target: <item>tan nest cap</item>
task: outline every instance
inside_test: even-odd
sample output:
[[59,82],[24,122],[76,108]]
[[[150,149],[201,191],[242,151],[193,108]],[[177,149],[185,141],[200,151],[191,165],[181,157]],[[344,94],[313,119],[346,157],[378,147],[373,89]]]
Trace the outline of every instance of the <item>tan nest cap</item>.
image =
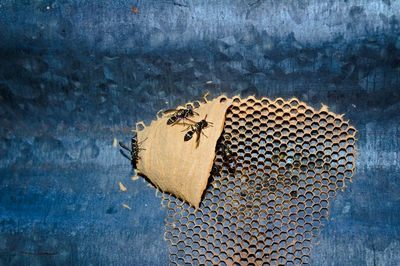
[[[207,115],[207,121],[214,123],[203,130],[205,136],[201,133],[199,146],[196,148],[196,132],[190,141],[184,141],[185,129],[181,122],[172,126],[167,124],[168,116],[159,117],[146,127],[142,122],[136,124],[145,127],[141,130],[137,130],[137,139],[142,149],[139,154],[139,159],[137,165],[137,171],[149,178],[151,182],[164,192],[171,193],[198,208],[200,203],[203,192],[206,188],[215,155],[215,149],[217,141],[223,129],[227,109],[232,104],[232,100],[223,95],[205,103],[198,102],[199,107],[193,110],[199,114],[189,118],[197,122],[203,119]],[[178,109],[186,107],[178,107]]]

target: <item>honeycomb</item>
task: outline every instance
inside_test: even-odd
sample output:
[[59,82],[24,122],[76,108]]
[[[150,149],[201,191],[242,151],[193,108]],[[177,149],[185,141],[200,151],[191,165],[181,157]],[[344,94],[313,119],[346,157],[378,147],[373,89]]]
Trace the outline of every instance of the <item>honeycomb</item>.
[[162,202],[168,208],[165,229],[165,239],[170,242],[170,263],[176,265],[215,265],[309,265],[313,237],[318,236],[321,226],[326,223],[329,213],[329,200],[335,197],[337,190],[343,190],[352,178],[355,164],[355,139],[356,130],[339,115],[329,112],[325,106],[317,111],[296,99],[285,100],[278,98],[273,101],[267,98],[257,99],[253,97],[242,99],[237,96],[228,110],[224,127],[225,142],[236,156],[237,164],[233,174],[222,161],[223,155],[217,150],[214,163],[219,171],[211,176],[199,208],[197,209],[171,195],[164,194]]

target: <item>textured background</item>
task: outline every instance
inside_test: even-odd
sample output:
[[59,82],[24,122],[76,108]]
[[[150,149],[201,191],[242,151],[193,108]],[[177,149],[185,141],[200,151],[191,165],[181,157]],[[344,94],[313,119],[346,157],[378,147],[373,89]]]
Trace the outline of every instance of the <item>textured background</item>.
[[[162,265],[168,262],[168,243],[163,241],[165,211],[151,189],[141,180],[131,182],[132,171],[128,162],[112,144],[114,137],[127,143],[130,137],[130,129],[138,120],[149,122],[160,108],[170,108],[198,98],[209,90],[215,96],[221,93],[288,98],[294,96],[318,108],[323,101],[335,113],[343,113],[359,131],[357,167],[353,183],[331,203],[329,222],[323,227],[311,253],[312,265],[400,265],[400,259],[400,114],[400,1],[274,1],[252,0],[232,1],[136,0],[129,1],[39,0],[2,0],[0,7],[0,265],[128,265]],[[126,193],[119,190],[118,181],[122,181],[128,189]],[[122,208],[121,203],[129,204],[133,210]],[[136,5],[138,13],[131,12]]]

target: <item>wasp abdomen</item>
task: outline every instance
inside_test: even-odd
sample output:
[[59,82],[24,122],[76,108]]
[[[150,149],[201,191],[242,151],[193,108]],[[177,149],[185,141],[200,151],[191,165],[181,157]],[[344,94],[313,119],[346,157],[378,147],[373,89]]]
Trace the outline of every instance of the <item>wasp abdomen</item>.
[[167,125],[170,125],[176,122],[177,118],[176,116],[173,116],[169,118],[167,122]]
[[194,131],[189,131],[185,134],[184,139],[184,141],[187,141],[191,139],[194,133]]

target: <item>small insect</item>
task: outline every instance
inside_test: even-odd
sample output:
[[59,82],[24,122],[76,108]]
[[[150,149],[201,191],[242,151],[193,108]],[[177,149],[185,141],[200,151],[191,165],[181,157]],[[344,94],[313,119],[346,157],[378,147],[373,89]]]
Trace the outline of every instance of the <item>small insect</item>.
[[[206,121],[207,115],[206,115],[204,119],[194,125],[190,126],[191,130],[190,130],[186,133],[184,137],[184,141],[188,141],[193,137],[194,133],[197,133],[196,143],[196,147],[198,147],[200,139],[200,134],[202,134],[206,137],[207,137],[203,132],[202,130],[209,126],[211,126],[214,124],[211,122]],[[189,127],[185,129],[185,130],[189,129]]]
[[218,144],[217,145],[217,149],[221,150],[222,154],[222,157],[225,165],[227,165],[229,172],[234,172],[236,168],[236,159],[234,155],[232,153],[228,145],[221,141],[225,140],[225,137],[221,136],[221,138]]
[[138,12],[136,7],[132,7],[132,11],[134,14],[138,14],[136,13]]
[[193,111],[192,107],[190,105],[186,108],[188,109],[170,109],[163,112],[165,114],[169,113],[174,112],[167,122],[167,125],[174,125],[178,122],[181,121],[185,124],[186,119],[187,120],[193,123],[197,123],[196,122],[188,118],[189,117],[196,115],[200,115],[197,112]]
[[213,176],[219,175],[217,174],[220,172],[221,168],[219,165],[216,165],[214,164],[210,173],[212,177]]
[[236,159],[229,148],[228,145],[224,144],[218,144],[218,146],[217,147],[221,149],[222,153],[223,160],[224,162],[228,167],[229,172],[234,172],[234,171],[236,167]]
[[131,142],[131,149],[130,149],[121,142],[119,142],[119,145],[126,150],[130,152],[131,156],[131,162],[133,167],[136,168],[137,162],[140,158],[138,155],[140,150],[146,150],[142,148],[140,148],[140,146],[147,138],[142,141],[138,143],[136,134],[132,137]]

